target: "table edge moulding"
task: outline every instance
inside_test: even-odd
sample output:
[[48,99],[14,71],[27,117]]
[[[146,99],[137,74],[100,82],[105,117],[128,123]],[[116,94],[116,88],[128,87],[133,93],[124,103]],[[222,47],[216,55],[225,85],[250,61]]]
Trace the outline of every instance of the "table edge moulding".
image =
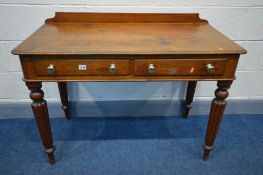
[[207,160],[209,153],[213,148],[218,129],[226,106],[225,100],[228,96],[228,90],[235,79],[235,74],[240,54],[245,54],[247,51],[229,39],[210,25],[207,20],[200,19],[198,14],[194,13],[184,14],[134,13],[91,13],[57,12],[54,18],[47,19],[41,27],[12,51],[12,53],[19,56],[23,72],[24,80],[29,90],[32,101],[32,108],[44,148],[51,164],[55,164],[54,148],[47,104],[44,98],[44,93],[42,89],[42,82],[57,82],[62,104],[66,119],[70,119],[70,112],[67,88],[67,82],[100,82],[118,82],[159,81],[187,81],[187,85],[184,113],[184,117],[188,118],[195,92],[197,81],[217,81],[217,88],[215,92],[215,97],[212,101],[205,139],[203,160]]

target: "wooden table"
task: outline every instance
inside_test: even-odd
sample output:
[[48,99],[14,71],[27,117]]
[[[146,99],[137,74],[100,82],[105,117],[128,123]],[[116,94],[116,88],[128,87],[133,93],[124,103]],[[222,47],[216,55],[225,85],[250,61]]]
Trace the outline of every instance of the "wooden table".
[[69,119],[69,106],[66,82],[107,81],[107,82],[116,81],[120,82],[133,81],[188,81],[184,117],[188,117],[193,99],[197,81],[217,81],[218,87],[215,91],[215,97],[212,101],[205,139],[203,160],[207,160],[209,152],[213,149],[213,146],[226,104],[225,100],[228,96],[228,91],[235,77],[235,73],[240,54],[245,54],[246,50],[236,44],[208,24],[206,20],[200,19],[198,14],[142,14],[110,13],[56,13],[55,17],[47,20],[39,29],[12,51],[14,55],[19,55],[24,75],[24,80],[30,92],[30,97],[33,101],[32,108],[44,147],[51,164],[55,163],[54,148],[48,112],[47,103],[44,99],[44,93],[41,89],[42,82],[57,82],[60,94],[62,105],[66,118]]

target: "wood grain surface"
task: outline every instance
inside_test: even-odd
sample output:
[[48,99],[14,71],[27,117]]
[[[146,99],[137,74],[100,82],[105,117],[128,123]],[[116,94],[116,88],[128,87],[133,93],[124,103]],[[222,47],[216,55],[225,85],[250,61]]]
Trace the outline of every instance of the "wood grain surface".
[[[57,16],[53,19],[49,20],[32,35],[11,52],[14,54],[23,55],[29,54],[40,55],[56,55],[61,54],[65,55],[120,54],[126,55],[127,54],[239,54],[246,53],[246,50],[236,44],[212,27],[204,20],[199,19],[196,14],[124,14],[103,14],[103,19],[102,14],[84,13],[63,13],[63,15],[57,12]],[[74,21],[73,18],[78,20]]]

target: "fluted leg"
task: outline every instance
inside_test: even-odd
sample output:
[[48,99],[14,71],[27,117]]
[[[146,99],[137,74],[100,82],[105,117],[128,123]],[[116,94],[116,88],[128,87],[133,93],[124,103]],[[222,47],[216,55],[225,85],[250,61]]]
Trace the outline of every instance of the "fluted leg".
[[26,82],[26,84],[28,88],[31,92],[30,93],[30,97],[33,101],[31,106],[34,114],[39,131],[44,148],[44,151],[48,156],[50,164],[55,164],[55,157],[54,155],[55,147],[53,144],[52,134],[50,124],[47,103],[43,98],[45,93],[41,90],[42,84],[41,82]]
[[188,118],[191,107],[192,109],[192,104],[193,100],[196,87],[197,81],[188,81],[187,91],[186,96],[185,104],[184,113],[184,117],[187,118]]
[[58,82],[58,87],[60,95],[62,106],[61,108],[64,110],[65,116],[66,119],[70,119],[69,114],[69,106],[68,97],[67,86],[66,82]]
[[220,126],[221,120],[223,116],[224,111],[227,103],[225,100],[228,96],[228,90],[230,87],[232,83],[232,81],[218,81],[217,85],[218,87],[215,92],[215,97],[212,101],[209,118],[207,128],[204,147],[204,152],[203,159],[206,160],[208,159],[209,153],[213,148],[213,146],[218,130]]

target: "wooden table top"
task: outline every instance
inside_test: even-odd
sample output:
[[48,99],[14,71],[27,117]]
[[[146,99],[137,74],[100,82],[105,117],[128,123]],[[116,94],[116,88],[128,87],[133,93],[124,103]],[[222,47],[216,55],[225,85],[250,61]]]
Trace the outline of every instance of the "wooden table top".
[[106,55],[131,55],[166,54],[231,54],[243,54],[247,51],[239,46],[209,25],[207,21],[199,18],[198,14],[137,14],[95,13],[56,13],[55,17],[47,20],[45,24],[41,27],[27,39],[12,51],[13,54],[20,55]]

